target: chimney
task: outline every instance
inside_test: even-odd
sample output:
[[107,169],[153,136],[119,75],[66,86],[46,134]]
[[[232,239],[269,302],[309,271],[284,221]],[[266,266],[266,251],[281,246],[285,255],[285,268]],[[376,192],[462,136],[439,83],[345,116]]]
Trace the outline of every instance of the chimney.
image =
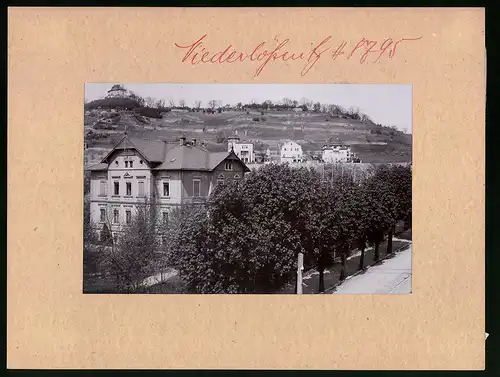
[[185,136],[181,136],[183,137],[180,137],[180,145],[183,146],[184,146],[186,141],[186,137]]
[[192,145],[195,146],[197,145],[197,140],[198,139],[194,138],[192,140]]

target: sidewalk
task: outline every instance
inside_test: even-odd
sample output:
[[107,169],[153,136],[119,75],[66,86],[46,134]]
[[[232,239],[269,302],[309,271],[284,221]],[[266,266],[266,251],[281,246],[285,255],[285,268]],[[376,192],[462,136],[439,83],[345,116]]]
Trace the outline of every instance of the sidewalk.
[[[303,294],[318,294],[319,276],[319,272],[312,270],[305,273],[303,277]],[[324,273],[325,290],[327,291],[332,287],[339,283],[341,268],[341,263],[336,263],[331,267],[327,268]],[[393,238],[393,250],[395,251],[410,244],[411,244],[411,229]],[[355,274],[359,269],[360,251],[355,250],[352,255],[347,258],[347,275],[349,276]],[[368,246],[365,250],[364,266],[368,266],[373,264],[374,254],[374,249]],[[276,293],[285,294],[295,294],[296,290],[295,281]],[[380,246],[380,259],[383,259],[386,255],[387,241],[383,241]]]
[[411,268],[412,246],[407,249],[400,252],[376,265],[369,268],[364,272],[349,278],[331,292],[335,294],[407,294],[411,293],[411,287],[412,273]]

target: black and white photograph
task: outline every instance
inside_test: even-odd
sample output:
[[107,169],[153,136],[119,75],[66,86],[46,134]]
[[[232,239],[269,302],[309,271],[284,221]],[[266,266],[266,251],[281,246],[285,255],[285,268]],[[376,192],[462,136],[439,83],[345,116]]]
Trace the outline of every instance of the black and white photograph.
[[333,84],[110,83],[85,83],[84,124],[84,196],[83,293],[132,294],[411,294],[412,279],[412,85]]

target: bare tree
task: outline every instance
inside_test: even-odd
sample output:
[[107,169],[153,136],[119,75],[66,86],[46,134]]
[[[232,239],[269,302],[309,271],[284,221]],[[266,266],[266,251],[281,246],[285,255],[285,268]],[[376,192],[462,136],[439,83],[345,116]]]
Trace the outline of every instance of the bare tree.
[[355,120],[360,120],[361,116],[361,113],[359,108],[354,106],[352,106],[348,109],[348,113],[349,117],[350,117]]
[[287,107],[291,107],[293,106],[293,102],[290,98],[286,97],[284,97],[283,100],[283,104]]
[[162,108],[166,107],[165,106],[165,100],[158,100],[156,103],[155,107],[159,109]]
[[370,117],[366,114],[362,113],[364,114],[361,114],[361,121],[364,123],[371,123],[372,121]]
[[171,99],[170,101],[169,99],[169,104],[170,108],[174,108],[176,107],[176,103],[175,100]]
[[181,99],[180,101],[179,99],[179,107],[184,108],[186,105],[185,100]]
[[304,108],[304,105],[307,109],[308,110],[312,110],[313,108],[313,101],[310,100],[304,97],[302,99],[301,97],[300,103]]
[[194,103],[196,109],[200,109],[201,107],[202,101],[198,100],[197,99]]
[[217,106],[218,102],[217,100],[210,100],[208,103],[209,108],[213,111]]
[[157,100],[152,97],[147,97],[143,100],[145,100],[145,104],[147,107],[154,108],[156,106]]

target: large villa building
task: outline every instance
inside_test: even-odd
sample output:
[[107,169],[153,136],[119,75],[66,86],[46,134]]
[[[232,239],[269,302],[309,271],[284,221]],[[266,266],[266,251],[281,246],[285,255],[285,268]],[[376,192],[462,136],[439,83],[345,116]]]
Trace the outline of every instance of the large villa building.
[[294,162],[294,163],[302,161],[303,155],[302,147],[297,143],[293,141],[288,141],[282,145],[281,148],[281,162]]
[[236,155],[245,163],[255,163],[255,158],[254,147],[253,143],[249,143],[241,142],[239,137],[235,136],[228,137],[228,151],[233,150]]
[[322,158],[325,163],[329,163],[348,162],[352,161],[353,155],[352,155],[350,146],[343,145],[339,144],[328,146],[324,146],[322,149]]
[[125,137],[97,164],[91,167],[91,177],[90,202],[91,220],[101,229],[106,223],[115,238],[122,229],[123,225],[130,223],[136,206],[154,198],[163,219],[168,219],[169,210],[173,207],[186,203],[201,203],[208,197],[215,186],[228,180],[240,180],[249,169],[233,151],[225,152],[210,152],[194,140],[188,143],[183,136],[175,144],[163,141],[149,141]]

